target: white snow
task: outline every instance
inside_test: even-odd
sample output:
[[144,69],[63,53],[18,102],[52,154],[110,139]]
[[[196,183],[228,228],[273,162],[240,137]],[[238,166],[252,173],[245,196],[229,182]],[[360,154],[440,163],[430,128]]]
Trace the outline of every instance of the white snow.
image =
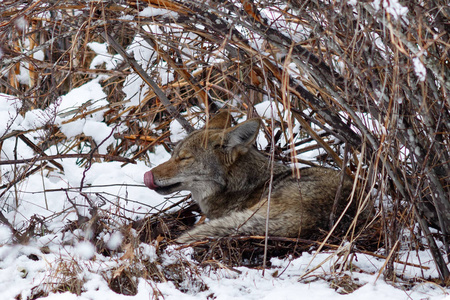
[[23,122],[21,124],[25,130],[27,129],[31,129],[38,128],[44,126],[47,122],[51,121],[51,116],[48,115],[43,111],[39,109],[35,109],[35,110],[26,111]]
[[175,143],[183,139],[187,136],[187,133],[181,125],[180,123],[175,120],[174,120],[170,123],[169,127],[172,134],[171,141]]
[[61,132],[68,138],[71,138],[83,133],[84,126],[87,120],[83,119],[79,119],[66,124],[61,124],[60,127]]
[[[272,258],[272,268],[265,271],[240,267],[233,269],[219,269],[215,271],[207,267],[196,266],[193,261],[187,258],[189,252],[172,249],[163,258],[168,266],[182,258],[185,264],[198,269],[199,273],[196,278],[209,288],[203,292],[194,282],[187,282],[184,286],[192,288],[190,293],[182,293],[170,282],[156,282],[138,279],[138,293],[134,296],[129,296],[125,298],[138,300],[152,298],[157,290],[166,299],[208,299],[212,295],[217,299],[330,299],[343,299],[368,300],[384,298],[389,299],[426,299],[435,300],[448,298],[448,291],[430,283],[424,283],[410,290],[398,288],[378,277],[377,270],[383,265],[383,260],[360,254],[353,268],[363,270],[367,272],[345,272],[344,275],[358,283],[361,287],[349,295],[340,294],[325,280],[319,280],[312,275],[300,280],[300,276],[305,272],[314,255],[306,253],[295,260]],[[72,248],[67,246],[59,249],[60,252],[53,255],[47,255],[45,260],[32,261],[29,254],[43,255],[34,249],[26,246],[5,246],[0,249],[0,280],[4,285],[1,291],[2,299],[12,299],[16,294],[30,295],[32,287],[41,283],[48,284],[45,278],[46,273],[55,275],[53,267],[70,267],[71,257],[76,254],[80,259],[74,270],[79,269],[78,277],[84,280],[83,290],[80,296],[69,293],[54,293],[39,299],[75,299],[79,300],[96,299],[124,299],[123,295],[117,294],[110,290],[101,274],[107,270],[119,270],[121,266],[125,267],[126,263],[119,261],[110,264],[100,256],[93,260],[94,255],[93,246],[88,242],[83,242]],[[328,261],[315,273],[326,279],[332,279],[334,271],[333,266],[334,261]],[[142,244],[139,252],[150,257],[149,261],[155,258],[154,246]],[[326,260],[330,253],[323,252],[315,257],[312,266]],[[399,265],[399,270],[404,267]]]
[[16,130],[20,128],[20,124],[23,120],[23,118],[18,112],[21,106],[20,100],[15,97],[0,93],[0,122],[2,122],[0,128],[0,136],[2,136],[9,131]]
[[94,121],[86,121],[85,125],[84,123],[83,133],[88,136],[91,136],[99,147],[99,153],[106,154],[108,145],[112,144],[115,140],[112,134],[113,129],[106,124],[102,122]]
[[76,247],[76,252],[80,257],[80,258],[89,260],[90,259],[95,255],[95,249],[93,244],[89,242],[80,242]]
[[123,240],[123,235],[119,232],[121,231],[117,231],[115,232],[109,236],[109,238],[107,241],[107,247],[111,250],[116,250],[121,244]]
[[123,15],[118,18],[121,20],[131,21],[134,20],[135,16],[131,15]]
[[158,257],[156,252],[156,248],[152,245],[142,243],[139,248],[140,252],[140,256],[143,260],[147,260],[151,262],[155,262]]
[[424,65],[418,57],[414,57],[416,58],[413,58],[413,63],[414,71],[416,75],[419,79],[422,82],[426,80],[426,69]]
[[[72,89],[69,93],[61,97],[61,101],[56,110],[61,113],[66,112],[78,108],[84,104],[89,103],[94,103],[95,105],[91,107],[91,109],[103,106],[109,104],[106,100],[106,95],[103,91],[98,79],[94,79],[80,87]],[[95,116],[100,115],[99,119],[103,113],[96,113]]]
[[105,64],[105,69],[110,70],[114,69],[123,59],[120,55],[113,55],[109,54],[107,46],[108,46],[107,43],[106,43],[91,42],[87,44],[90,49],[92,50],[97,54],[92,61],[90,67],[91,69],[95,69],[98,66],[102,66],[100,65]]
[[372,3],[373,7],[378,10],[380,9],[384,9],[385,11],[391,15],[396,19],[400,17],[405,16],[408,12],[408,8],[401,5],[398,0],[374,0]]
[[[37,60],[44,61],[45,55],[43,51],[41,50],[39,50],[34,53],[33,54],[33,58]],[[1,55],[0,57],[1,59]]]
[[164,9],[157,8],[149,6],[149,7],[144,8],[143,10],[138,13],[138,16],[145,17],[151,17],[161,15],[169,15],[173,17],[177,17],[178,15],[178,14],[172,11]]
[[0,244],[4,244],[8,242],[12,236],[12,233],[10,228],[5,225],[1,224],[0,225]]
[[254,107],[256,111],[260,117],[269,119],[273,118],[279,122],[282,118],[285,122],[286,121],[288,117],[281,103],[273,101],[267,101],[256,104]]
[[[30,83],[30,76],[28,64],[29,63],[21,61],[19,65],[19,71],[21,71],[17,74],[15,74],[16,79],[22,84],[27,85],[31,84]],[[13,70],[9,71],[12,72],[12,71]]]
[[27,29],[28,25],[28,22],[22,15],[14,20],[14,25],[15,23],[16,28],[23,32],[24,31]]
[[[125,80],[124,85],[123,91],[126,95],[125,101],[126,100],[130,101],[126,106],[135,106],[139,105],[142,97],[149,89],[147,85],[143,81],[140,76],[133,72],[133,73],[127,76]],[[133,56],[139,64],[143,66],[147,66],[148,62],[154,53],[153,48],[149,44],[144,41],[143,37],[139,34],[137,34],[133,41],[127,49],[127,52]]]

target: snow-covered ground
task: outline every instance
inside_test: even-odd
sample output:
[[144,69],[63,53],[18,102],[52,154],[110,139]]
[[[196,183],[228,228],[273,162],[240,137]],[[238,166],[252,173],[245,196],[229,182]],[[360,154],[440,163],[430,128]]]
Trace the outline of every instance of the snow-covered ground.
[[[194,282],[185,281],[185,287],[190,291],[183,293],[171,282],[158,283],[138,278],[138,290],[136,296],[126,296],[115,293],[109,287],[103,276],[108,271],[128,264],[118,257],[107,258],[97,254],[84,245],[73,246],[61,246],[56,237],[50,245],[51,254],[42,254],[36,245],[49,244],[48,237],[27,246],[3,246],[0,252],[1,262],[0,267],[1,299],[26,299],[33,293],[33,289],[62,279],[60,272],[71,270],[84,280],[80,296],[68,292],[62,293],[52,293],[42,299],[135,299],[151,299],[158,294],[166,299],[359,299],[417,299],[448,299],[449,291],[433,283],[423,282],[408,290],[402,289],[384,281],[382,276],[377,280],[378,272],[384,261],[365,255],[358,255],[358,260],[354,265],[355,271],[343,273],[340,278],[350,278],[361,287],[349,295],[342,294],[342,288],[335,288],[331,283],[334,277],[332,269],[333,258],[322,265],[318,270],[299,281],[300,277],[306,270],[328,259],[331,253],[322,253],[313,258],[313,254],[304,253],[302,257],[294,260],[286,260],[272,259],[273,267],[265,271],[245,268],[211,270],[207,268],[199,268]],[[189,251],[180,252],[174,250],[163,259],[173,262],[174,259],[189,260]],[[408,267],[405,271],[402,265],[396,265],[401,273],[419,274],[420,270]],[[149,260],[155,259],[150,247],[142,245],[142,255],[148,255]],[[29,258],[34,253],[38,258],[37,262]],[[423,253],[423,258],[427,257],[427,253]],[[433,267],[427,263],[423,266]]]
[[[37,226],[42,226],[42,234],[31,238],[26,244],[12,244],[12,231],[6,226],[0,224],[0,299],[59,299],[124,299],[125,295],[117,294],[109,288],[108,281],[126,268],[144,268],[144,264],[158,261],[158,269],[179,262],[193,272],[177,286],[173,281],[162,282],[132,277],[137,284],[137,294],[126,299],[149,299],[160,296],[166,299],[377,299],[449,299],[450,288],[445,289],[431,281],[438,276],[429,251],[407,252],[398,259],[421,265],[422,268],[396,263],[396,274],[403,276],[397,283],[388,283],[379,272],[386,261],[372,256],[358,253],[352,261],[351,271],[338,272],[337,267],[342,258],[334,252],[305,253],[299,258],[282,260],[272,257],[271,268],[264,270],[241,267],[233,269],[201,266],[191,258],[192,249],[169,248],[157,254],[155,244],[140,244],[125,251],[113,252],[112,256],[104,256],[96,252],[94,247],[89,241],[89,229],[63,230],[68,223],[78,219],[78,214],[89,216],[85,195],[92,201],[101,203],[102,214],[111,214],[111,222],[101,237],[109,249],[114,250],[125,241],[120,228],[129,220],[138,219],[167,205],[165,198],[146,188],[143,184],[143,175],[146,170],[168,159],[169,155],[162,146],[157,146],[150,156],[151,166],[139,161],[135,164],[124,165],[120,162],[101,162],[80,166],[75,158],[57,159],[65,171],[44,169],[31,175],[18,183],[1,196],[2,212],[15,228],[23,229],[34,217]],[[87,118],[66,123],[72,116],[61,114],[61,110],[80,106],[89,101],[98,107],[106,104],[99,84],[94,80],[61,98],[59,106],[45,111],[37,110],[29,112],[23,117],[16,113],[21,101],[7,95],[0,95],[1,135],[17,130],[31,130],[50,122],[58,124],[68,137],[83,133],[90,136],[100,144],[104,141],[104,146],[99,148],[100,153],[106,153],[106,146],[112,142],[111,133],[120,132],[121,128],[109,128],[102,120],[101,111]],[[11,138],[3,141],[0,161],[32,158],[36,154],[20,140]],[[12,181],[14,175],[24,171],[26,164],[1,165],[2,183]],[[62,151],[61,145],[54,145],[46,151],[46,155],[54,155]],[[349,294],[345,294],[346,281],[359,288]],[[79,296],[64,289],[64,284],[78,287]],[[33,130],[27,137],[39,139],[44,132],[40,130]],[[406,280],[424,278],[428,280],[407,286]],[[184,133],[173,123],[172,130],[177,133],[176,139]]]

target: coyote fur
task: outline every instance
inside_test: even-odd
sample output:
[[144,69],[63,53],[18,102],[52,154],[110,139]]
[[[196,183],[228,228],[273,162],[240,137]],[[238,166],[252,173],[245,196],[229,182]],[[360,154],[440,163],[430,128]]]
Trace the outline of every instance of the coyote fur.
[[211,119],[205,128],[194,132],[177,144],[169,160],[145,173],[144,180],[147,187],[163,195],[183,190],[190,191],[194,200],[198,203],[202,211],[210,221],[197,226],[183,234],[176,240],[181,243],[185,243],[210,237],[221,237],[234,234],[247,235],[264,235],[266,231],[267,209],[269,205],[268,235],[273,236],[298,237],[306,237],[328,227],[329,218],[338,188],[341,184],[340,199],[337,208],[337,216],[343,211],[352,190],[352,180],[347,177],[342,181],[340,172],[328,168],[316,167],[301,169],[299,179],[290,167],[276,162],[272,164],[270,158],[257,150],[253,145],[259,131],[261,121],[257,119],[250,119],[234,127],[230,126],[230,117],[228,113],[220,113]]

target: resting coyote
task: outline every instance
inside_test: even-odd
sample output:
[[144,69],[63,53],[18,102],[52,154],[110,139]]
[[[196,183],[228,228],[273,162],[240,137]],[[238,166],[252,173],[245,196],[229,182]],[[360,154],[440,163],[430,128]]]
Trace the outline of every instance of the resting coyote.
[[[161,194],[167,194],[186,189],[191,192],[194,200],[198,202],[201,210],[211,221],[195,227],[178,238],[178,242],[185,243],[208,237],[220,237],[232,234],[251,235],[265,235],[269,187],[271,183],[268,234],[272,236],[304,237],[318,231],[319,228],[326,228],[337,190],[341,180],[340,172],[331,169],[314,167],[300,170],[300,178],[295,177],[291,168],[279,163],[270,166],[270,159],[256,149],[253,145],[258,133],[260,125],[260,119],[250,119],[234,127],[230,127],[230,117],[228,113],[221,113],[212,119],[204,129],[193,132],[176,146],[170,159],[166,162],[145,173],[144,180],[147,187]],[[347,177],[343,183],[338,215],[346,204],[352,188],[352,181]],[[271,181],[271,171],[273,176]]]

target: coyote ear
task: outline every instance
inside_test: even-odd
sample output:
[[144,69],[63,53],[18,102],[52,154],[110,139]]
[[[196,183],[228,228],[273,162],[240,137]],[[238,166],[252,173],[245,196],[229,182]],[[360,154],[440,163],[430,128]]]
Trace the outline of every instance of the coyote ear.
[[231,148],[235,148],[237,146],[243,146],[246,148],[253,144],[258,134],[261,120],[254,118],[256,119],[251,119],[246,121],[242,123],[237,126],[228,129],[225,137],[226,141],[226,145]]
[[231,127],[231,125],[232,117],[228,111],[223,111],[211,118],[207,124],[206,128],[209,129],[223,129]]

